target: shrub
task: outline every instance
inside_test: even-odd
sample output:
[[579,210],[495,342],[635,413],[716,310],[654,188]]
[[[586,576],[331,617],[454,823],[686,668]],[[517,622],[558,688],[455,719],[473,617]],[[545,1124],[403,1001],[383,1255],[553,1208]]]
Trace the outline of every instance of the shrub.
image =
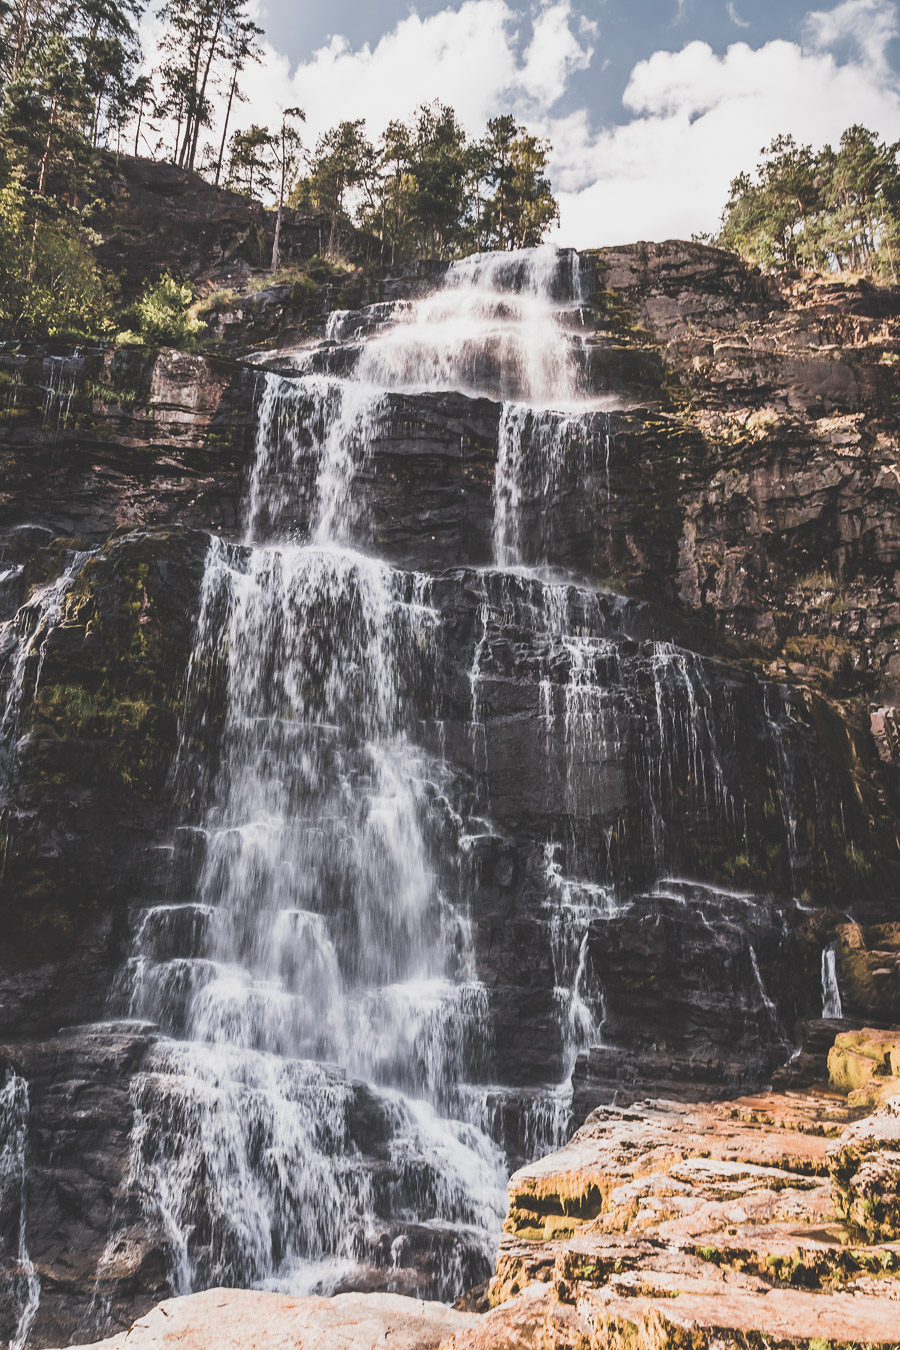
[[195,298],[190,283],[179,280],[166,271],[156,282],[148,282],[141,297],[134,307],[133,316],[137,326],[135,331],[129,330],[120,334],[120,342],[143,341],[150,345],[169,345],[179,347],[190,347],[194,345],[199,334],[205,330],[205,324],[189,312]]

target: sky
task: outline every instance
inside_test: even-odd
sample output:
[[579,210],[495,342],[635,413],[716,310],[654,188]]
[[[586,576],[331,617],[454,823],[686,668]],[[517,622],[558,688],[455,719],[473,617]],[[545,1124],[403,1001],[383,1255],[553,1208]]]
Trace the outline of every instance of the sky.
[[674,238],[715,230],[734,175],[755,165],[762,147],[783,131],[815,146],[837,142],[845,127],[860,121],[891,141],[900,139],[900,0],[842,0],[815,8],[798,0],[448,0],[327,0],[256,0],[258,21],[266,30],[264,62],[249,73],[241,119],[276,124],[280,107],[299,104],[306,111],[306,141],[341,119],[363,117],[373,138],[391,118],[408,116],[419,103],[436,98],[453,106],[470,133],[478,135],[489,117],[507,111],[552,143],[551,178],[562,209],[558,243],[583,247]]

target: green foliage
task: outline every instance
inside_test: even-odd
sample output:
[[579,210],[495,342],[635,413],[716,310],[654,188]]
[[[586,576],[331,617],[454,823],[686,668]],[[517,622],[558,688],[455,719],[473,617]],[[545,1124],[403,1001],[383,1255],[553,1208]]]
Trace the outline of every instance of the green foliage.
[[95,262],[90,243],[75,217],[60,214],[47,220],[35,212],[33,203],[17,178],[0,190],[0,338],[40,338],[64,335],[84,337],[99,336],[111,331],[115,287]]
[[226,184],[229,189],[251,196],[272,193],[274,186],[273,167],[271,157],[273,138],[266,128],[253,123],[248,129],[233,133],[229,149],[229,166]]
[[343,121],[320,136],[309,160],[310,174],[294,187],[289,202],[316,207],[330,216],[330,232],[327,250],[329,255],[339,248],[343,226],[350,223],[349,195],[361,192],[367,200],[370,195],[369,189],[375,169],[375,151],[363,132],[364,121]]
[[0,5],[0,333],[5,338],[39,338],[58,335],[99,337],[110,330],[115,287],[97,265],[92,252],[96,238],[90,227],[93,194],[105,171],[97,147],[108,141],[123,117],[132,71],[139,54],[135,25],[142,5],[136,0],[10,0]]
[[[201,161],[209,169],[215,164],[215,178],[219,180],[232,104],[237,92],[238,77],[249,61],[258,59],[257,37],[263,32],[249,19],[247,0],[165,0],[158,11],[165,24],[162,47],[166,60],[158,75],[160,94],[157,100],[159,111],[175,123],[175,143],[172,153],[173,162],[193,171]],[[211,143],[198,161],[201,135],[213,124],[213,93],[223,67],[230,68],[229,89],[222,140],[217,155]]]
[[308,160],[308,173],[297,181],[289,199],[295,207],[316,207],[326,212],[331,220],[329,252],[339,250],[342,238],[354,225],[378,237],[382,259],[391,263],[416,256],[449,258],[477,249],[512,249],[537,245],[558,218],[558,209],[546,173],[550,144],[531,135],[509,115],[490,120],[484,139],[469,141],[452,108],[436,102],[420,106],[408,123],[391,121],[376,145],[367,138],[362,120],[342,122],[321,137]]
[[816,154],[810,146],[798,146],[791,136],[780,136],[766,149],[754,175],[742,173],[732,183],[717,242],[768,270],[784,268],[849,271],[897,281],[900,258],[900,143],[886,144],[864,127],[856,124],[843,133],[837,152],[827,145]]
[[196,343],[198,335],[206,331],[206,325],[191,313],[195,295],[189,283],[178,279],[166,272],[155,281],[147,283],[141,296],[133,308],[133,317],[137,328],[120,333],[119,341],[125,343],[143,342],[149,345],[167,345],[188,349]]
[[[6,131],[12,127],[26,138],[48,120],[64,133],[74,125],[84,142],[92,147],[115,140],[130,99],[131,81],[140,56],[137,26],[143,7],[142,0],[5,0],[0,5],[0,80],[7,104]],[[30,126],[24,112],[27,106],[37,118]]]
[[531,247],[540,243],[550,226],[558,221],[559,211],[545,173],[550,144],[533,136],[507,115],[489,120],[486,138],[479,149],[485,176],[493,188],[493,195],[488,198],[478,229],[486,235],[489,246],[502,249]]

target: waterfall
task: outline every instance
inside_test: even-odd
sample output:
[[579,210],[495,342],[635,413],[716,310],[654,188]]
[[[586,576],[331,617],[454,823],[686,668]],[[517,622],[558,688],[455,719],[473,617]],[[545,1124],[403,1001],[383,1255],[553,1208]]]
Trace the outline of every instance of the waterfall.
[[66,598],[75,578],[93,552],[72,552],[63,572],[52,581],[36,588],[12,619],[0,624],[0,791],[0,810],[4,807],[13,783],[18,740],[21,732],[22,709],[27,701],[26,686],[29,668],[34,668],[30,695],[32,700],[40,683],[48,633],[63,620]]
[[[416,586],[383,564],[332,543],[234,548],[212,541],[190,680],[199,684],[219,661],[223,694],[219,763],[201,825],[203,859],[192,900],[146,911],[123,980],[130,1016],[156,1021],[168,1032],[136,1090],[142,1129],[137,1168],[145,1188],[156,1195],[177,1255],[174,1287],[247,1282],[294,1289],[334,1287],[363,1261],[379,1264],[370,1229],[416,1211],[419,1192],[445,1251],[427,1288],[442,1297],[452,1294],[461,1276],[485,1265],[503,1206],[502,1158],[495,1146],[461,1119],[459,1086],[480,1068],[489,1044],[483,990],[475,977],[468,915],[442,892],[428,848],[431,767],[409,739],[414,712],[407,690],[427,656],[434,616],[416,600]],[[382,1195],[360,1162],[363,1107],[372,1116],[389,1175]],[[372,1083],[378,1095],[365,1106],[359,1083]]]
[[833,944],[823,950],[821,966],[822,1017],[826,1019],[839,1019],[843,1017],[843,1007],[837,977],[836,954],[836,948]]
[[7,1272],[6,1281],[16,1320],[8,1350],[22,1350],[26,1343],[40,1303],[41,1291],[40,1279],[28,1252],[26,1221],[26,1159],[29,1109],[29,1094],[26,1080],[12,1071],[7,1071],[5,1084],[0,1091],[0,1246]]
[[[648,607],[548,569],[560,538],[541,507],[583,493],[586,476],[598,469],[608,516],[611,396],[591,392],[586,376],[585,299],[578,255],[546,249],[453,262],[431,295],[331,315],[323,343],[301,349],[258,378],[256,446],[247,486],[242,543],[210,541],[186,689],[173,791],[177,821],[170,895],[136,911],[131,949],[116,982],[114,1014],[154,1025],[159,1033],[133,1085],[134,1126],[127,1191],[166,1248],[175,1292],[228,1283],[303,1292],[379,1286],[448,1300],[489,1273],[505,1207],[509,1161],[557,1146],[571,1127],[572,1076],[580,1056],[606,1043],[607,1000],[590,952],[598,927],[660,897],[659,878],[673,878],[666,896],[684,906],[704,848],[726,857],[748,849],[741,717],[767,715],[766,691],[749,677],[742,683],[668,640]],[[358,549],[368,521],[359,479],[367,473],[393,394],[452,390],[500,402],[491,567],[430,576],[393,567]],[[538,843],[527,877],[541,971],[552,970],[547,1056],[520,1077],[504,1069],[495,1029],[508,975],[492,966],[489,927],[476,910],[482,854],[515,833],[523,816]],[[697,905],[708,930],[745,906],[746,896],[709,885]],[[779,1015],[750,946],[751,1000],[781,1037]],[[792,788],[781,798],[792,871],[798,869]],[[769,749],[755,746],[751,773],[764,777]],[[533,789],[515,772],[534,765]]]

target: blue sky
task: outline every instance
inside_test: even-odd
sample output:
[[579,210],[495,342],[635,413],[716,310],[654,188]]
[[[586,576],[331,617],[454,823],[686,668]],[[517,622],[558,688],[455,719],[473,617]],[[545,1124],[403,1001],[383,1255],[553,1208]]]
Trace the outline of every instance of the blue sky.
[[[734,41],[744,41],[756,48],[778,38],[797,43],[804,42],[806,14],[815,7],[802,0],[680,0],[582,0],[572,5],[573,14],[597,26],[596,55],[589,69],[574,75],[563,106],[587,105],[598,119],[613,123],[627,120],[621,101],[632,67],[658,50],[677,50],[693,40],[705,41],[721,56]],[[260,19],[273,46],[295,63],[304,61],[335,34],[345,36],[352,47],[373,46],[412,11],[426,18],[449,8],[445,0],[331,0],[326,4],[301,4],[294,0],[268,0],[260,6]],[[900,44],[895,38],[888,47],[894,67],[900,55]],[[512,5],[527,22],[531,6]],[[845,38],[841,56],[852,54]]]
[[551,171],[563,213],[559,241],[581,247],[674,237],[715,229],[731,178],[756,162],[760,149],[781,131],[818,145],[837,141],[843,128],[859,120],[890,140],[900,140],[900,0],[841,0],[810,5],[799,0],[483,0],[335,0],[315,5],[294,0],[258,0],[258,19],[267,31],[265,61],[249,80],[242,119],[276,122],[279,106],[298,104],[306,109],[308,140],[342,118],[364,117],[374,137],[390,118],[408,116],[420,102],[437,97],[452,104],[473,135],[497,112],[510,111],[553,144]]

